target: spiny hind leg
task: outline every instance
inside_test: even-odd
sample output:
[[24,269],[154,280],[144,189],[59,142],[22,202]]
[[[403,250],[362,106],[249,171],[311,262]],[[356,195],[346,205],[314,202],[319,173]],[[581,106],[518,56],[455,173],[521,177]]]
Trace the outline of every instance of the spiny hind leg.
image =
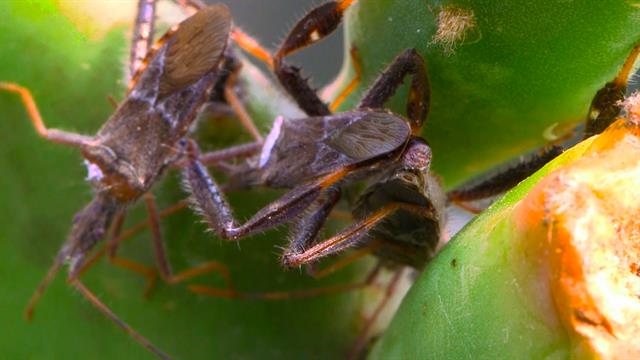
[[239,224],[235,217],[231,208],[225,198],[221,188],[208,172],[199,159],[199,152],[195,143],[191,140],[190,145],[188,164],[183,172],[184,182],[188,187],[194,202],[214,233],[223,239],[236,241],[247,236],[261,232],[286,223],[303,212],[313,204],[325,190],[330,188],[350,173],[353,169],[346,167],[338,170],[312,182],[295,187],[279,198],[259,211],[243,224]]
[[311,10],[296,23],[285,38],[275,56],[277,59],[281,59],[298,51],[304,48],[312,45],[320,41],[335,31],[335,30],[341,22],[345,11],[358,0],[341,0],[339,1],[329,1],[318,6]]
[[[330,238],[317,243],[311,247],[304,249],[289,247],[283,255],[282,262],[284,266],[290,268],[314,262],[324,257],[336,254],[350,248],[362,245],[362,243],[371,229],[398,210],[402,209],[420,214],[429,210],[412,205],[398,202],[393,202],[377,210],[361,220],[344,229]],[[374,246],[375,242],[370,242],[369,245]]]
[[413,135],[419,135],[430,108],[431,96],[431,91],[430,84],[424,60],[418,52],[414,49],[406,49],[392,61],[392,62],[378,77],[374,83],[366,92],[363,96],[358,106],[359,109],[381,109],[387,100],[391,98],[402,83],[406,76],[411,75],[412,79],[409,90],[409,95],[406,107],[407,116],[410,121]]
[[468,205],[469,202],[485,199],[501,194],[510,189],[528,177],[550,161],[562,153],[563,149],[559,146],[544,146],[534,153],[533,155],[521,160],[516,164],[508,168],[480,181],[470,185],[465,184],[447,193],[448,200],[471,212],[475,212],[473,207]]

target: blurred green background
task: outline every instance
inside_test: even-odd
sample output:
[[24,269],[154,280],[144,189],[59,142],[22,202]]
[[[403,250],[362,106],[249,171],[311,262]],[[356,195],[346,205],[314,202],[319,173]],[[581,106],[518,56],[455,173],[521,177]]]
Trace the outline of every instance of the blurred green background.
[[[547,141],[545,133],[583,120],[594,92],[612,78],[638,37],[638,8],[631,3],[614,0],[587,4],[562,1],[536,2],[523,7],[517,1],[467,0],[364,0],[349,14],[346,35],[349,45],[357,45],[363,60],[364,85],[351,95],[342,108],[353,106],[364,87],[403,49],[416,46],[427,62],[433,89],[433,110],[424,133],[434,150],[435,169],[449,187]],[[150,354],[106,320],[59,277],[44,296],[31,325],[22,320],[22,308],[47,269],[65,237],[72,216],[92,197],[79,152],[38,139],[16,94],[0,93],[0,212],[0,277],[0,323],[8,325],[0,340],[0,350],[10,358],[151,358]],[[143,278],[102,261],[87,275],[87,284],[119,315],[164,350],[179,358],[334,358],[343,355],[362,326],[363,292],[288,301],[232,301],[206,298],[187,293],[182,286],[159,285],[150,301],[142,298]],[[100,18],[111,16],[114,8],[135,9],[133,2],[107,1],[112,10],[100,9],[101,1],[0,1],[0,80],[17,82],[31,89],[49,126],[91,134],[102,124],[112,110],[106,99],[109,94],[121,99],[128,45],[125,34],[131,17],[105,32],[72,16],[93,10]],[[328,284],[352,282],[365,274],[357,265],[321,282],[300,273],[283,271],[278,264],[279,246],[286,244],[286,232],[276,231],[232,245],[206,235],[197,218],[185,212],[162,222],[173,269],[182,270],[209,260],[219,260],[229,265],[238,290],[265,291],[309,288]],[[237,23],[268,45],[276,44],[297,17],[310,8],[308,1],[242,1],[228,1]],[[450,5],[472,7],[478,28],[451,53],[429,40],[437,30],[439,11]],[[316,80],[316,87],[331,79],[341,64],[341,43],[339,35],[295,57]],[[236,122],[205,122],[200,131],[206,147],[216,148],[247,139]],[[233,194],[230,199],[240,218],[246,218],[278,194],[267,190],[246,194]],[[154,191],[162,208],[184,197],[175,172],[170,172]],[[153,265],[149,233],[144,233],[122,246],[123,255]],[[402,88],[389,106],[403,114],[407,93]],[[352,67],[347,60],[336,83],[338,88],[352,77]],[[260,110],[263,130],[280,109]],[[144,218],[144,210],[135,207],[129,225]],[[416,336],[400,322],[400,338]],[[221,280],[212,275],[201,281],[220,286]],[[281,97],[261,99],[268,105]],[[65,4],[65,16],[60,13],[61,4]]]
[[[66,236],[73,214],[84,206],[92,196],[91,188],[84,180],[86,173],[79,151],[39,139],[28,120],[18,95],[0,92],[0,205],[0,323],[3,329],[0,338],[0,357],[10,359],[53,359],[57,358],[128,359],[154,358],[150,354],[115,326],[65,283],[62,272],[47,291],[36,309],[35,320],[30,323],[24,320],[23,311],[29,297],[46,272]],[[180,285],[172,286],[159,283],[150,300],[143,298],[144,280],[140,276],[102,261],[86,275],[86,284],[123,319],[169,354],[182,359],[241,358],[334,358],[345,353],[360,327],[360,292],[301,300],[267,301],[246,301],[211,299],[189,293]],[[48,126],[90,134],[94,133],[112,111],[107,95],[122,99],[125,60],[128,54],[126,32],[130,21],[121,23],[103,35],[87,34],[84,28],[60,13],[57,1],[0,1],[0,80],[16,82],[31,89]],[[228,265],[237,289],[251,291],[270,291],[300,289],[351,281],[359,275],[357,266],[321,282],[297,271],[286,272],[278,265],[280,247],[286,243],[286,231],[273,231],[236,244],[222,242],[206,233],[200,220],[187,211],[163,221],[163,231],[174,270],[182,270],[205,261],[218,260]],[[122,255],[152,266],[154,262],[149,232],[145,232],[127,242],[121,249]],[[246,218],[274,197],[276,193],[262,191],[230,197],[240,218]],[[185,196],[179,185],[176,172],[171,170],[154,190],[163,209]],[[283,2],[257,5],[245,0],[237,5],[255,16],[268,13],[287,14],[296,13]],[[222,123],[224,141],[239,141],[243,130],[235,123]],[[128,225],[144,219],[145,211],[136,205]],[[219,286],[223,284],[219,277],[211,275],[196,282]],[[281,35],[287,24],[280,20],[266,23]],[[127,6],[133,11],[135,5],[130,2],[112,2],[110,6]],[[246,30],[262,32],[260,28],[253,22]],[[227,1],[235,15],[236,4]],[[89,6],[98,7],[98,2],[88,1]],[[289,1],[305,8],[302,1]]]

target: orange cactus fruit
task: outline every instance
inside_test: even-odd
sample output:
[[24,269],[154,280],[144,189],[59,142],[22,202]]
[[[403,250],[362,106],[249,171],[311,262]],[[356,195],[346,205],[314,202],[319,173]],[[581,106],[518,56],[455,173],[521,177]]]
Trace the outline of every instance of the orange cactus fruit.
[[547,277],[547,292],[551,298],[549,302],[554,307],[561,322],[570,335],[571,353],[579,358],[631,359],[640,357],[640,255],[640,119],[640,95],[634,95],[624,102],[628,116],[619,119],[604,132],[585,141],[570,151],[580,156],[553,171],[538,183],[514,209],[514,220],[519,233],[525,236],[519,244],[528,261],[537,262],[539,276]]

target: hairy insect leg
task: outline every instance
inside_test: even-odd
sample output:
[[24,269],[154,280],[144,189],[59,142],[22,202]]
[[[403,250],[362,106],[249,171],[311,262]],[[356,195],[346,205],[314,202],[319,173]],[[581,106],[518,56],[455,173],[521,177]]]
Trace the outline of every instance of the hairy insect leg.
[[637,44],[631,51],[617,76],[598,91],[592,100],[588,114],[584,132],[584,139],[602,132],[619,117],[620,109],[619,102],[623,100],[627,87],[629,78],[640,55],[640,44]]
[[354,70],[354,76],[349,83],[332,102],[329,107],[332,112],[335,112],[337,109],[344,101],[355,89],[359,85],[361,81],[362,70],[359,57],[357,48],[353,45],[350,50],[351,63],[353,64]]
[[29,117],[37,133],[43,138],[55,143],[59,143],[72,146],[81,146],[91,141],[93,137],[63,131],[56,129],[48,129],[45,125],[36,103],[29,89],[14,83],[0,82],[0,89],[20,95],[21,99]]
[[366,346],[368,337],[371,329],[386,306],[392,297],[404,273],[404,268],[396,270],[386,288],[382,298],[373,312],[366,320],[364,325],[348,354],[346,359],[358,359]]
[[301,185],[291,190],[281,197],[259,211],[244,224],[239,225],[218,184],[213,180],[197,157],[197,145],[190,141],[189,164],[183,173],[184,181],[193,197],[193,201],[196,208],[202,214],[212,230],[223,239],[236,240],[246,236],[264,231],[285,223],[305,210],[318,198],[323,191],[333,185],[351,172],[353,169],[346,167],[310,183]]
[[147,54],[150,50],[153,44],[153,40],[156,8],[156,0],[139,0],[138,4],[137,13],[134,23],[133,30],[132,44],[130,52],[128,80],[129,82],[133,78],[137,71],[142,65]]
[[160,358],[163,359],[170,359],[169,356],[154,345],[147,339],[118,317],[112,310],[99,300],[97,296],[92,292],[81,282],[76,278],[71,278],[68,282],[72,285],[95,307],[118,326],[126,332],[144,347]]
[[[320,200],[313,210],[306,216],[297,221],[292,225],[291,238],[287,251],[290,252],[299,253],[312,246],[320,230],[324,225],[327,219],[332,213],[334,207],[340,199],[340,193],[339,188],[328,188],[324,194],[324,199]],[[325,268],[320,270],[315,269],[311,263],[307,263],[307,273],[311,276],[317,279],[323,278],[353,263],[376,250],[380,244],[378,241],[374,241],[365,247],[354,252]]]
[[[336,187],[331,187],[325,191],[324,196],[317,200],[315,204],[307,211],[305,216],[301,216],[297,221],[294,221],[290,228],[290,241],[288,247],[302,251],[313,244],[320,230],[324,225],[326,221],[331,215],[335,206],[340,198],[340,189]],[[306,265],[307,273],[313,276],[316,274],[315,265],[311,263]]]
[[348,227],[332,237],[317,244],[310,248],[303,251],[297,252],[293,249],[287,249],[283,255],[282,262],[285,267],[296,267],[319,259],[326,256],[338,253],[351,247],[358,245],[365,240],[368,233],[374,226],[399,209],[403,209],[417,213],[422,213],[428,210],[409,204],[395,202],[387,205],[374,212],[360,221]]
[[315,90],[311,88],[308,80],[303,77],[299,68],[286,64],[282,58],[274,58],[269,51],[264,48],[259,42],[236,27],[231,33],[231,37],[236,43],[241,48],[259,60],[265,63],[269,68],[273,70],[282,86],[293,98],[304,112],[310,116],[319,116],[331,114],[326,104],[319,98]]
[[380,109],[389,98],[393,96],[398,87],[402,84],[404,78],[408,75],[412,75],[412,81],[410,85],[409,96],[407,103],[407,115],[410,120],[413,134],[419,134],[422,126],[429,112],[431,93],[430,85],[424,61],[415,49],[407,49],[393,60],[393,61],[383,72],[365,94],[358,105],[359,109],[369,108]]
[[485,199],[502,193],[510,189],[528,177],[550,161],[562,153],[563,149],[559,146],[545,146],[538,151],[533,155],[523,160],[511,167],[479,182],[470,186],[463,186],[448,192],[447,195],[449,201],[459,204],[464,208],[463,203],[471,201]]
[[354,263],[364,257],[371,254],[380,248],[381,243],[378,241],[373,241],[372,243],[345,256],[338,261],[324,268],[319,270],[315,270],[309,273],[311,276],[317,279],[321,279],[330,275]]
[[[79,275],[83,273],[96,263],[105,253],[114,254],[117,248],[123,241],[132,237],[150,226],[152,222],[148,219],[122,231],[118,229],[120,215],[115,221],[113,236],[108,240],[104,246],[94,253],[92,257],[85,262],[79,271]],[[257,142],[253,142],[234,146],[221,150],[205,153],[200,156],[202,163],[208,165],[215,165],[222,161],[244,157],[252,155],[260,150],[261,144]],[[161,219],[172,215],[188,207],[188,199],[185,199],[159,212],[157,216]],[[176,164],[176,167],[186,167],[188,164],[187,160]]]
[[320,230],[324,225],[327,219],[340,198],[340,189],[335,187],[325,190],[323,198],[320,198],[309,212],[307,216],[303,216],[299,220],[294,222],[291,227],[291,240],[288,247],[297,251],[301,251],[313,244]]
[[301,109],[309,116],[324,116],[332,114],[327,105],[318,95],[315,89],[312,88],[307,79],[302,74],[300,68],[288,64],[281,59],[277,59],[274,63],[274,72],[279,82],[286,91],[296,102]]

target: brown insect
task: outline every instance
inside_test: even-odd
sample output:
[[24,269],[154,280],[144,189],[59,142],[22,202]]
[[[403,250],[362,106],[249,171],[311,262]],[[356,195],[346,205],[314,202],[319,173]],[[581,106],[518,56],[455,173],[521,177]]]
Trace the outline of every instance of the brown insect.
[[[266,57],[281,85],[310,117],[301,119],[276,119],[259,155],[238,167],[228,170],[231,187],[249,187],[262,186],[292,189],[281,198],[263,208],[242,225],[236,220],[220,188],[198,161],[197,149],[193,146],[189,165],[184,174],[198,209],[218,236],[231,240],[237,240],[286,223],[291,223],[291,239],[282,257],[283,266],[289,267],[311,264],[321,258],[355,247],[374,253],[386,264],[405,265],[420,269],[431,259],[441,244],[440,237],[444,219],[443,209],[448,201],[461,202],[488,197],[509,189],[561,153],[567,144],[545,146],[533,156],[504,172],[500,172],[471,187],[456,189],[445,196],[430,171],[431,150],[419,134],[428,110],[430,93],[427,75],[422,59],[414,50],[408,50],[397,57],[366,92],[355,111],[332,115],[330,109],[317,95],[297,68],[286,63],[286,56],[318,41],[338,27],[344,11],[355,1],[331,1],[314,9],[295,25],[273,57]],[[622,98],[629,73],[638,53],[635,48],[616,79],[599,91],[594,99],[586,127],[585,136],[613,120],[619,112],[616,101]],[[319,241],[317,236],[325,221],[340,198],[341,190],[359,180],[368,180],[368,185],[358,198],[352,210],[356,223],[327,240]],[[412,75],[406,119],[383,110],[384,102],[391,97],[406,75]],[[353,350],[352,355],[364,346],[362,335]],[[399,278],[399,271],[390,282],[389,289],[393,289]],[[367,329],[376,317],[375,313],[366,325]]]
[[[47,140],[80,148],[88,170],[88,178],[95,190],[94,199],[75,215],[70,232],[47,275],[34,294],[27,307],[27,316],[32,318],[34,305],[42,295],[46,287],[64,263],[68,264],[68,282],[83,294],[91,303],[148,349],[161,358],[169,357],[121,320],[96,297],[78,278],[88,252],[103,238],[114,218],[147,192],[167,168],[181,158],[184,153],[185,139],[199,109],[220,77],[220,70],[224,61],[231,28],[231,17],[225,5],[213,5],[204,8],[161,38],[156,49],[148,53],[133,77],[132,85],[123,101],[94,137],[46,128],[29,90],[14,83],[0,82],[0,89],[17,93],[21,96],[33,124],[39,135]],[[141,1],[138,24],[153,18],[153,3]],[[150,30],[135,37],[134,48],[151,42]],[[168,266],[160,266],[161,274],[168,279],[175,279]],[[164,258],[162,244],[155,243],[158,258]],[[147,202],[152,204],[151,198],[147,197]]]
[[[311,264],[323,257],[337,254],[349,248],[361,248],[356,257],[369,253],[377,255],[384,264],[422,269],[440,246],[446,199],[437,180],[430,172],[431,150],[420,134],[429,109],[430,91],[425,64],[421,56],[412,48],[402,52],[382,73],[365,94],[354,111],[332,114],[329,106],[322,101],[301,74],[300,69],[286,63],[286,56],[319,40],[336,29],[344,12],[353,1],[328,2],[311,11],[296,24],[273,57],[266,56],[279,82],[309,117],[297,119],[277,118],[258,155],[235,167],[228,168],[229,186],[242,188],[262,186],[291,189],[285,195],[263,208],[242,225],[237,221],[220,187],[200,162],[197,147],[193,142],[188,163],[183,175],[196,208],[204,217],[212,230],[221,238],[233,240],[256,234],[280,225],[290,223],[291,239],[282,257],[283,266],[290,267]],[[327,240],[319,240],[318,235],[329,215],[339,201],[343,189],[359,181],[368,181],[368,186],[360,194],[352,212],[356,222]],[[391,113],[383,105],[395,92],[407,75],[412,77],[406,117]],[[369,320],[352,351],[353,356],[363,347],[367,331],[402,275],[399,270],[393,277],[380,307]],[[207,287],[191,287],[206,295]],[[219,296],[219,289],[210,289],[211,296]]]

